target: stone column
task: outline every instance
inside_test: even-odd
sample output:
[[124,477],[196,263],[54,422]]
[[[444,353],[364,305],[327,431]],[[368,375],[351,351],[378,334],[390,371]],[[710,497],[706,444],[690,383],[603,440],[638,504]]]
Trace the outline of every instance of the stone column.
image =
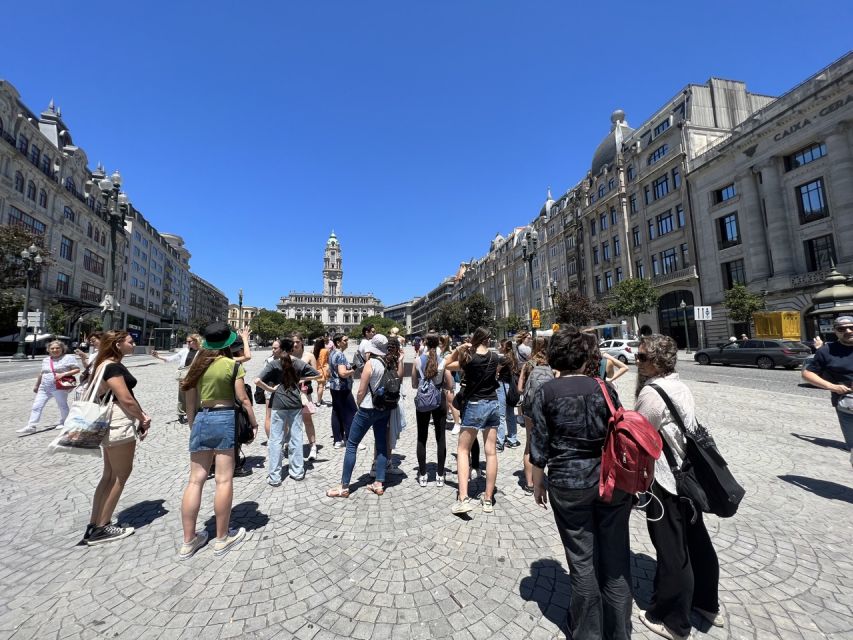
[[836,255],[839,262],[850,262],[853,258],[853,157],[850,121],[842,121],[826,135],[828,175],[825,176],[826,195],[834,230],[834,239]]
[[[747,281],[766,280],[770,275],[770,263],[771,257],[768,251],[767,230],[764,225],[764,219],[761,200],[757,187],[757,169],[748,170],[742,173],[737,185],[740,190],[741,196],[738,210],[740,230],[742,235],[747,277]],[[712,229],[715,239],[719,229]]]
[[792,242],[790,228],[795,219],[798,225],[798,211],[787,212],[785,207],[779,168],[779,158],[771,157],[758,166],[762,179],[761,191],[764,199],[767,221],[767,236],[772,258],[773,272],[775,277],[792,275],[793,269]]

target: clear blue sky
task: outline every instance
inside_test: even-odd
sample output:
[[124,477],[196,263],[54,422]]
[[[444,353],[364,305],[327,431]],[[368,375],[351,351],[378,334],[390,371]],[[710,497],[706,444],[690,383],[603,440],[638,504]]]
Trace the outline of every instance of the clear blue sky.
[[121,170],[130,199],[158,229],[183,235],[192,254],[191,267],[235,299],[241,286],[247,303],[272,307],[289,290],[320,290],[323,245],[333,227],[343,247],[345,291],[372,292],[388,305],[428,291],[463,261],[486,253],[490,239],[530,220],[538,213],[550,184],[556,197],[583,177],[615,107],[625,109],[629,124],[637,126],[686,84],[714,76],[745,80],[750,91],[778,96],[851,49],[852,2],[642,2],[470,1],[140,2],[99,5],[48,0],[37,3],[12,3],[4,8],[4,63],[0,74],[19,90],[25,103],[37,113],[54,97],[75,140],[95,162]]

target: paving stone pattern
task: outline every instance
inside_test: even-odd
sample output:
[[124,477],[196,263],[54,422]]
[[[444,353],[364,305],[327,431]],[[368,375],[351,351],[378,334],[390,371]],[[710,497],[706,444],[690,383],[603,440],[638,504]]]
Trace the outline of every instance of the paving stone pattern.
[[[568,569],[551,513],[540,510],[520,488],[521,448],[501,452],[494,514],[475,511],[465,520],[449,513],[455,497],[455,438],[448,433],[448,483],[442,488],[435,486],[435,442],[428,441],[430,486],[421,489],[416,480],[416,433],[411,390],[407,383],[407,423],[396,452],[406,476],[392,477],[382,498],[365,490],[373,447],[370,434],[359,457],[349,500],[326,498],[323,491],[339,481],[344,451],[332,449],[328,406],[314,415],[322,451],[301,483],[286,478],[280,488],[266,485],[264,437],[246,449],[251,476],[235,479],[233,523],[249,530],[247,542],[223,558],[214,558],[209,545],[188,562],[178,562],[180,500],[188,472],[187,428],[174,422],[174,367],[138,356],[128,361],[139,381],[136,394],[153,419],[151,435],[137,450],[135,468],[117,509],[118,520],[138,528],[131,538],[94,548],[79,546],[102,463],[93,457],[48,456],[44,451],[55,431],[17,438],[13,430],[24,424],[32,398],[30,380],[0,385],[2,429],[0,436],[0,506],[4,524],[0,531],[0,638],[296,638],[300,639],[367,638],[561,638],[570,592]],[[853,638],[853,475],[829,401],[787,394],[691,383],[701,413],[748,492],[737,518],[706,518],[721,564],[721,601],[729,624],[724,630],[699,625],[696,638]],[[630,516],[635,612],[646,606],[651,593],[656,560],[641,511]],[[206,485],[199,525],[213,534],[212,483]],[[617,383],[626,404],[632,404],[633,372]],[[634,637],[654,638],[634,616]],[[248,364],[250,377],[259,372],[265,352]],[[44,422],[56,421],[56,406],[49,405]],[[484,488],[480,480],[471,484],[472,496]]]

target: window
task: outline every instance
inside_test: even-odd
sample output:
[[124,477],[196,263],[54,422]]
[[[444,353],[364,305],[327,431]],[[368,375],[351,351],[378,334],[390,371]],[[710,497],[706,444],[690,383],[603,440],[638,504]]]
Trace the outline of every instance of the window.
[[614,256],[621,256],[621,244],[620,240],[618,236],[613,236],[612,240],[613,244]]
[[637,196],[636,194],[631,194],[629,199],[630,207],[630,212],[632,216],[638,212]]
[[836,259],[833,239],[831,235],[827,235],[806,241],[804,245],[808,271],[816,271],[830,268],[836,263]]
[[604,184],[603,183],[599,186],[598,193],[598,198],[600,198],[604,196],[606,189]]
[[38,202],[40,207],[45,208],[47,207],[47,194],[45,190],[41,189],[39,193]]
[[27,137],[21,133],[18,138],[18,143],[17,148],[25,155],[27,154],[29,142]]
[[674,190],[680,188],[681,184],[681,180],[680,169],[676,167],[672,169],[673,187]]
[[76,195],[77,189],[76,184],[71,177],[67,177],[65,181],[65,189]]
[[71,207],[65,206],[64,209],[64,217],[72,222],[76,221],[76,217],[75,213]]
[[616,273],[616,282],[618,283],[623,281],[624,277],[623,268],[621,267],[617,267],[615,271]]
[[665,274],[672,273],[678,270],[678,259],[675,247],[666,250],[661,253],[661,258],[663,266],[663,271]]
[[670,127],[670,122],[669,118],[664,120],[654,128],[654,136],[658,136]]
[[611,207],[610,210],[610,220],[611,226],[616,226],[618,218],[617,217],[617,211],[615,207]]
[[594,192],[589,193],[588,202],[590,204],[593,204],[596,200],[596,196]]
[[660,267],[657,255],[653,254],[651,257],[652,261],[652,272],[654,276],[660,275]]
[[646,185],[644,188],[644,201],[647,206],[652,202],[651,194],[651,190],[650,186]]
[[615,178],[611,178],[608,182],[608,190],[613,190],[615,186]]
[[602,213],[601,215],[600,213],[600,230],[603,231],[607,229],[608,227],[607,215],[606,213]]
[[35,145],[31,145],[30,154],[30,160],[33,165],[37,167],[39,166],[40,154],[40,149]]
[[605,288],[609,291],[613,286],[613,282],[612,273],[611,271],[607,271],[604,275],[605,281]]
[[647,163],[649,166],[654,164],[666,155],[668,151],[668,145],[663,144],[651,153],[648,158]]
[[[102,289],[85,282],[81,286],[81,290],[80,297],[84,300],[96,303],[100,303],[102,298]],[[136,296],[132,295],[131,294],[132,302],[136,299]]]
[[51,165],[53,160],[47,155],[42,155],[41,168],[42,172],[52,177]]
[[734,212],[718,219],[717,223],[718,227],[718,248],[723,249],[738,245],[741,241],[739,234],[739,229],[737,212]]
[[816,143],[784,158],[785,171],[790,171],[810,163],[826,155],[827,153],[825,143]]
[[602,280],[600,275],[596,275],[595,278],[595,287],[596,293],[600,294],[601,293],[603,292],[602,287]]
[[[38,236],[43,236],[46,230],[46,225],[29,215],[19,210],[14,207],[10,207],[10,211],[8,215],[8,224],[24,227]],[[36,244],[42,246],[43,242],[43,238],[36,238]]]
[[643,262],[640,260],[635,263],[637,277],[643,279],[641,278],[645,278],[645,271]]
[[639,226],[634,226],[632,229],[633,247],[641,247],[641,235]]
[[738,259],[727,263],[723,263],[722,267],[723,277],[723,281],[726,289],[730,289],[736,284],[746,284],[746,279],[743,259]]
[[84,268],[92,273],[96,274],[103,277],[104,273],[104,259],[96,254],[86,249],[84,253]]
[[70,286],[70,276],[61,272],[58,272],[57,275],[56,285],[55,289],[58,294],[68,295]]
[[677,205],[676,210],[677,222],[680,229],[686,226],[686,222],[685,218],[684,209],[682,205]]
[[636,177],[636,173],[634,168],[633,165],[627,167],[626,175],[627,181],[631,181]]
[[590,235],[595,237],[596,233],[596,221],[597,220],[593,219],[590,222]]
[[73,261],[73,241],[65,236],[62,236],[60,246],[60,256],[65,259],[69,261]]
[[795,192],[798,197],[798,203],[800,214],[800,223],[805,224],[825,217],[829,215],[824,196],[824,186],[822,178],[819,178],[796,188]]
[[712,196],[713,204],[719,204],[733,198],[737,195],[736,192],[735,186],[733,183],[714,191]]
[[689,266],[688,244],[683,242],[680,246],[683,267]]
[[669,185],[668,174],[663,175],[653,181],[652,185],[654,190],[654,200],[660,199],[666,196],[669,192]]
[[648,234],[649,240],[651,240],[655,239],[656,235],[656,230],[655,221],[653,220],[649,220],[648,223]]
[[34,201],[36,200],[36,195],[37,191],[35,183],[33,181],[29,181],[27,185],[27,193],[26,195],[27,199]]
[[599,251],[598,247],[594,247],[593,250],[593,264],[598,266],[599,262]]
[[674,225],[673,216],[671,210],[667,210],[665,213],[659,214],[656,218],[658,234],[661,236],[670,233],[674,230]]
[[602,254],[603,260],[608,261],[611,259],[610,246],[609,242],[603,242],[602,245]]
[[15,177],[15,181],[14,186],[15,190],[22,194],[24,193],[25,180],[21,172],[16,172]]

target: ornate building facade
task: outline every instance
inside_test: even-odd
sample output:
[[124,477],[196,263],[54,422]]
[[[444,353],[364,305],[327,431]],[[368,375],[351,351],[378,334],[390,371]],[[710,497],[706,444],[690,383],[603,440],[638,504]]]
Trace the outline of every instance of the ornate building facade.
[[311,292],[291,292],[286,296],[282,296],[277,306],[278,311],[293,319],[312,319],[320,321],[332,332],[338,331],[346,333],[357,326],[367,317],[382,315],[383,308],[380,301],[371,294],[359,294],[345,293],[342,286],[343,274],[342,249],[333,230],[327,241],[324,252],[322,276],[323,280],[323,289],[321,293]]

